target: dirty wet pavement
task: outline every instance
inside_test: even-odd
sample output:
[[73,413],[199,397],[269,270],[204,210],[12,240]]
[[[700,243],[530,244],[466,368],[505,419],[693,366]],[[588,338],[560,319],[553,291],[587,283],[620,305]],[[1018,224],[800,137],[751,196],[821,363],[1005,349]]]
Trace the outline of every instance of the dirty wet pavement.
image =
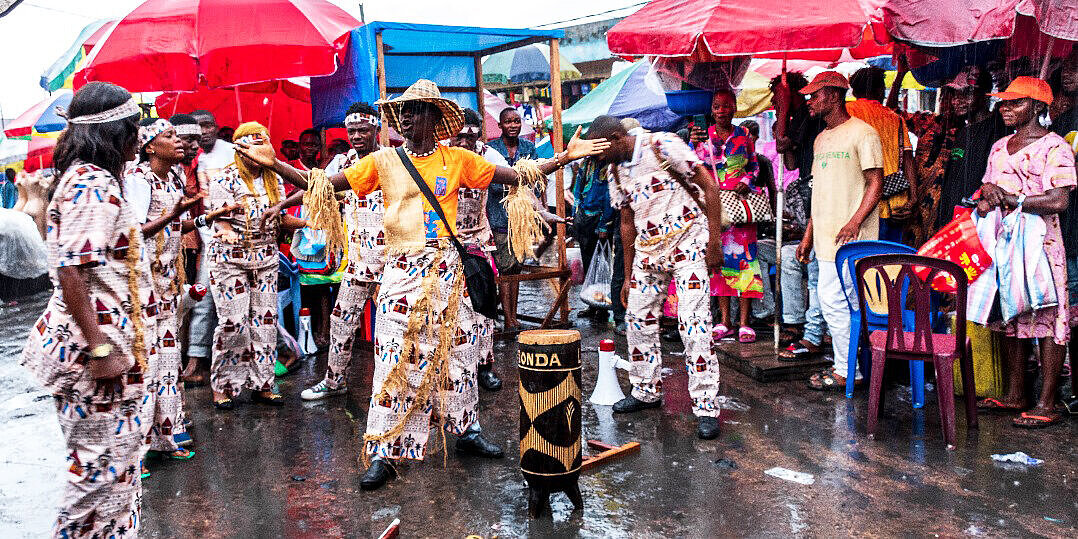
[[[867,397],[863,391],[854,399],[807,391],[801,382],[758,383],[726,367],[722,372],[722,436],[713,442],[696,440],[679,345],[664,344],[667,395],[663,409],[612,417],[609,407],[584,406],[584,437],[612,444],[640,442],[640,452],[581,475],[586,508],[577,514],[563,495],[553,494],[553,516],[531,521],[527,516],[526,491],[517,464],[519,412],[514,342],[496,345],[496,368],[506,383],[501,392],[481,392],[480,416],[485,436],[505,446],[508,458],[492,462],[435,453],[425,462],[402,466],[402,476],[377,492],[361,492],[359,454],[372,372],[371,351],[359,351],[353,362],[349,395],[312,403],[301,402],[298,394],[324,373],[324,354],[278,384],[289,400],[281,410],[252,404],[244,397],[233,413],[214,412],[208,387],[187,391],[196,458],[189,461],[151,462],[152,476],[144,481],[144,537],[375,537],[395,518],[402,520],[401,537],[566,537],[940,535],[1073,537],[1078,535],[1078,420],[1042,431],[1021,431],[1010,426],[1010,417],[982,415],[978,430],[968,430],[959,409],[957,450],[945,450],[933,391],[924,410],[911,409],[907,390],[890,391],[875,441],[864,435]],[[5,472],[0,477],[0,537],[40,537],[48,533],[61,487],[65,453],[50,402],[17,363],[27,329],[42,310],[47,294],[0,308],[0,457]],[[611,330],[582,321],[585,399],[590,395],[596,375],[598,339],[614,336]],[[990,454],[1023,451],[1046,462],[1038,467],[993,463]],[[776,466],[813,476],[809,485],[764,474]],[[519,303],[539,310],[549,303],[544,289],[532,290]],[[615,339],[624,358],[624,337]]]

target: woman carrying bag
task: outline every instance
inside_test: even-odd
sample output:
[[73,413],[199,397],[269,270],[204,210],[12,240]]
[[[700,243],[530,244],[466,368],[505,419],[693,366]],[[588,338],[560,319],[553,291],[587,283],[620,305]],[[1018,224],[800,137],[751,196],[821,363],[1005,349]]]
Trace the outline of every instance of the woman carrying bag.
[[[1004,214],[1019,206],[1023,212],[1042,217],[1046,230],[1043,245],[1050,267],[1057,304],[1026,312],[1005,323],[994,323],[989,328],[1001,334],[1007,385],[1005,394],[1001,399],[985,398],[977,406],[986,410],[1023,412],[1013,422],[1017,428],[1041,428],[1060,422],[1061,414],[1053,408],[1069,336],[1066,264],[1059,215],[1068,205],[1070,191],[1077,183],[1073,153],[1064,138],[1047,130],[1041,123],[1053,98],[1048,83],[1035,78],[1022,76],[1015,79],[1003,93],[990,94],[1001,99],[1000,110],[1005,124],[1016,132],[996,142],[991,150],[978,207],[981,217],[998,206]],[[1043,386],[1035,406],[1029,410],[1024,389],[1024,363],[1033,339],[1040,339]],[[1024,284],[1011,287],[1001,281],[1000,291],[1025,288]],[[1026,245],[1026,250],[1043,247]]]
[[[716,341],[735,334],[731,319],[731,297],[740,297],[737,337],[739,342],[750,343],[756,340],[755,331],[748,325],[752,299],[763,298],[762,279],[757,254],[757,232],[755,224],[732,225],[723,232],[723,265],[721,273],[711,277],[711,294],[718,297],[720,323],[713,327],[713,337]],[[742,197],[761,190],[753,185],[759,168],[753,143],[749,131],[731,123],[737,108],[735,94],[730,90],[720,90],[713,95],[711,114],[714,122],[705,135],[698,128],[694,132],[695,152],[713,173],[721,190],[733,191]]]

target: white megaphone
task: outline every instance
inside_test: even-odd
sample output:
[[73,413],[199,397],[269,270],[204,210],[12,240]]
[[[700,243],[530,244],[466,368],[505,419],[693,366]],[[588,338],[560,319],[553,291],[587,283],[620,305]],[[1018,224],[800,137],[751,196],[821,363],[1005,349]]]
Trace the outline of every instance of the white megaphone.
[[614,353],[615,346],[614,341],[607,339],[600,341],[598,373],[594,390],[589,400],[594,405],[611,405],[625,398],[617,378],[615,369],[620,368],[627,371],[631,364]]
[[300,309],[300,324],[299,333],[297,341],[302,355],[312,355],[317,353],[318,348],[314,341],[311,325],[311,318],[309,309],[305,307]]

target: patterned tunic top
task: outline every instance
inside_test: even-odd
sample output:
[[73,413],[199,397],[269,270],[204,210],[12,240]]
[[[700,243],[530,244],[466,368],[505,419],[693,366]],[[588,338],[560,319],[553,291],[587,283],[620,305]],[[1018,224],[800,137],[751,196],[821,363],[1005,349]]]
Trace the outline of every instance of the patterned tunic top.
[[[242,210],[219,218],[218,221],[229,223],[234,231],[241,237],[237,244],[227,244],[214,237],[210,242],[211,256],[216,263],[229,263],[248,268],[263,268],[278,264],[278,248],[276,242],[279,221],[274,219],[264,233],[259,225],[262,216],[270,205],[269,198],[260,177],[253,182],[254,193],[248,189],[235,164],[230,164],[219,172],[210,183],[209,196],[209,211],[214,211],[228,205],[237,203],[243,206]],[[278,186],[278,192],[283,195],[285,191],[280,179],[275,175]]]
[[[349,239],[347,273],[367,282],[379,282],[385,261],[385,236],[383,224],[384,210],[382,191],[378,189],[362,198],[350,190],[338,194],[339,198],[343,197],[343,205],[342,209]],[[336,156],[326,168],[326,174],[332,176],[355,164],[360,158],[353,148],[347,154]]]
[[637,235],[636,249],[647,254],[668,238],[673,239],[696,222],[701,222],[706,229],[706,217],[688,192],[662,166],[651,147],[657,146],[660,154],[670,167],[686,178],[693,177],[695,165],[703,164],[694,152],[676,135],[669,133],[650,133],[642,132],[636,136],[636,146],[631,161],[613,166],[609,183],[611,206],[618,209],[628,206],[633,210]]
[[[182,240],[181,221],[187,218],[186,214],[172,221],[152,238],[145,238],[150,255],[150,264],[159,304],[158,317],[162,319],[174,316],[179,289],[181,268],[180,252]],[[139,176],[151,186],[150,203],[147,215],[147,222],[155,221],[171,210],[183,198],[185,177],[183,169],[178,165],[172,168],[165,179],[160,178],[152,171],[148,162],[143,162],[126,172],[124,176]]]
[[[48,391],[69,401],[81,401],[87,404],[103,404],[141,398],[144,389],[142,372],[135,359],[135,348],[148,361],[153,361],[156,354],[156,318],[158,309],[146,250],[141,239],[141,231],[129,204],[124,199],[120,182],[110,173],[95,165],[80,162],[71,166],[59,180],[47,212],[46,242],[53,293],[44,312],[32,328],[21,361]],[[114,382],[100,384],[91,377],[86,366],[90,356],[88,343],[65,304],[57,270],[66,266],[81,266],[85,273],[90,305],[94,310],[97,324],[116,354],[129,359],[132,369]],[[139,252],[133,268],[129,268],[128,251],[132,244],[138,246]],[[133,313],[132,290],[138,293],[141,312]],[[136,326],[141,327],[143,342],[135,342]]]

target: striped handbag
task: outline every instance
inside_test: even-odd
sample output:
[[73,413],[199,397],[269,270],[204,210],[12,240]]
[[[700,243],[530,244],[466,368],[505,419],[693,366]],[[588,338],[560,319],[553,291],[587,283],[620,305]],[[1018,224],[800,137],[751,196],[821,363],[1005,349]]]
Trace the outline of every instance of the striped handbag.
[[771,207],[769,197],[763,192],[753,192],[743,197],[733,190],[720,190],[719,195],[724,215],[732,225],[757,224],[774,222],[774,213]]

